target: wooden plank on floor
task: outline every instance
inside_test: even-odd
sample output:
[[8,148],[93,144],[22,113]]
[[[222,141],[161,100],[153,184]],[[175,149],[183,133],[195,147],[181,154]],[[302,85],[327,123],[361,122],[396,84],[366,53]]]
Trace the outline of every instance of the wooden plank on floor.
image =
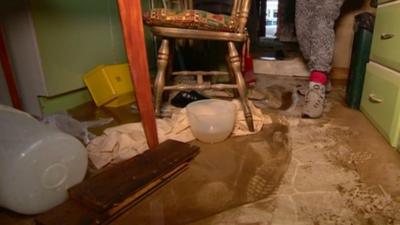
[[173,170],[178,166],[192,159],[198,152],[198,147],[193,146],[172,140],[168,140],[155,148],[135,157],[106,170],[91,178],[75,186],[69,190],[70,197],[99,212],[103,212],[113,207],[129,196],[141,189],[144,184],[150,183]]
[[158,180],[147,185],[140,190],[139,190],[137,194],[136,193],[129,197],[123,202],[113,208],[108,210],[107,213],[108,216],[106,220],[102,220],[102,221],[101,225],[106,225],[111,223],[119,217],[128,211],[134,206],[142,200],[167,183],[171,180],[173,179],[181,173],[185,171],[188,167],[187,165],[182,165],[182,167],[176,168],[178,169],[171,172],[171,173],[166,175],[162,178]]
[[182,165],[170,173],[151,183],[146,185],[136,193],[129,197],[119,204],[116,205],[105,213],[99,213],[82,205],[78,202],[72,199],[71,199],[57,207],[35,218],[36,223],[40,225],[104,225],[109,224],[126,212],[143,199],[171,180],[182,172],[187,168],[187,163]]
[[168,140],[155,148],[133,158],[101,172],[97,175],[75,186],[69,190],[71,199],[65,203],[35,218],[39,225],[79,225],[102,224],[108,224],[142,200],[144,198],[168,182],[188,168],[188,162],[200,152],[198,147],[172,140]]

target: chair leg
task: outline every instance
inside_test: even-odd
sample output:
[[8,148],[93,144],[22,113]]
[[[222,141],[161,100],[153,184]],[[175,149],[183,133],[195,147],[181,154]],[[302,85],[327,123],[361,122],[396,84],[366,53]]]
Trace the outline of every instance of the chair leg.
[[169,49],[168,54],[169,52],[168,59],[168,63],[166,69],[166,83],[171,80],[173,69],[173,63],[175,51],[175,41],[176,40],[172,39],[170,40],[169,41]]
[[[230,83],[236,83],[236,79],[230,62],[230,58],[229,55],[226,55],[225,59],[227,64],[227,67],[229,75],[229,79]],[[233,94],[234,98],[239,98],[239,94],[237,89],[233,89]]]
[[[164,78],[165,76],[164,86],[166,85],[170,85],[173,80],[172,76],[173,70],[173,64],[175,48],[175,40],[173,39],[169,39],[168,42],[169,49],[168,53],[168,61],[166,66],[165,73]],[[164,91],[163,91],[160,104],[162,105],[162,102],[166,100],[169,100],[169,93]]]
[[154,86],[155,90],[154,92],[155,98],[155,112],[156,116],[160,117],[161,116],[161,112],[162,96],[165,84],[165,78],[169,55],[169,43],[168,39],[163,39],[161,43],[161,45],[158,52],[157,67],[157,73]]
[[248,104],[247,93],[247,89],[246,84],[242,75],[240,65],[240,58],[238,54],[237,50],[233,42],[228,42],[229,60],[230,66],[232,69],[235,76],[239,94],[246,120],[246,122],[250,131],[254,131],[254,127],[253,120],[250,108]]

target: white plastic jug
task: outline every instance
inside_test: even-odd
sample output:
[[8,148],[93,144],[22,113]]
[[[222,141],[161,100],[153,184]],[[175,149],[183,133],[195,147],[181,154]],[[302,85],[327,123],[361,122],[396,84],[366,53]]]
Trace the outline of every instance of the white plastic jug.
[[213,143],[219,142],[225,140],[229,136],[233,129],[235,123],[236,117],[236,107],[232,102],[223,100],[213,99],[207,99],[193,102],[189,104],[186,108],[189,122],[191,130],[194,136],[202,142]]
[[0,206],[24,214],[35,214],[43,212],[65,201],[68,198],[67,189],[76,184],[82,181],[86,173],[87,165],[87,154],[85,148],[77,139],[54,128],[43,124],[27,114],[23,112],[15,110],[11,108],[0,105]]

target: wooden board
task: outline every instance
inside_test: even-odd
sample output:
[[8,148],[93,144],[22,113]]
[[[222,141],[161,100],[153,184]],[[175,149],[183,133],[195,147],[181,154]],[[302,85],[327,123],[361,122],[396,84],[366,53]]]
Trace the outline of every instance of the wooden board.
[[55,208],[41,215],[36,218],[37,223],[43,225],[76,225],[105,224],[109,223],[135,205],[147,196],[187,169],[189,161],[199,153],[198,147],[172,140],[169,140],[159,145],[155,148],[133,158],[118,164],[115,166],[105,170],[83,182],[73,187],[69,190],[70,200]]
[[198,153],[198,148],[184,143],[169,140],[146,152],[129,160],[123,162],[114,167],[108,169],[70,189],[70,197],[99,212],[103,212],[109,209],[140,189],[145,184],[150,183],[168,173],[178,166],[192,159]]
[[105,225],[110,223],[134,206],[149,195],[181,173],[187,168],[187,164],[184,164],[162,178],[144,186],[137,192],[130,196],[122,202],[116,205],[105,213],[99,213],[92,209],[88,208],[76,201],[71,199],[57,207],[35,218],[36,223],[39,225]]

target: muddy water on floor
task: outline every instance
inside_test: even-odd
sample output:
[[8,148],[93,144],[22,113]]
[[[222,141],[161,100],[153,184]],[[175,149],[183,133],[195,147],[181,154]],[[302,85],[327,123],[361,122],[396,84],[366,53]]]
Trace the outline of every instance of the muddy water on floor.
[[259,134],[242,137],[231,138],[223,142],[215,144],[208,144],[197,142],[192,143],[201,147],[201,153],[190,164],[190,168],[168,184],[147,198],[116,220],[113,224],[132,224],[133,220],[137,224],[150,224],[154,225],[163,224],[185,224],[249,202],[260,200],[271,195],[278,186],[289,165],[291,157],[287,136],[288,132],[287,127],[280,124],[267,125]]

